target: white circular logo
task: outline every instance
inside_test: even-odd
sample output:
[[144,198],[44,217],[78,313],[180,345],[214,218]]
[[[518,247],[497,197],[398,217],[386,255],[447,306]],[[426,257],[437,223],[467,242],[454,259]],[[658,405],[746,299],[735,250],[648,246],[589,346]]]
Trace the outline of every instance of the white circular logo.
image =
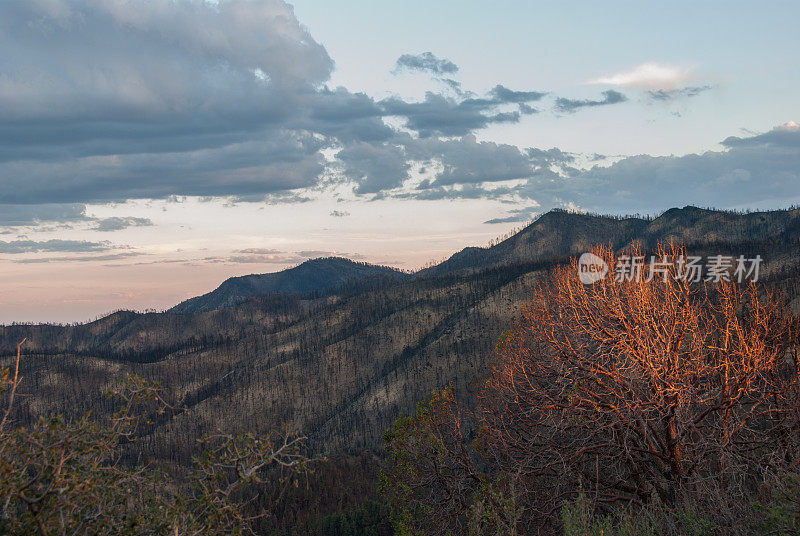
[[581,255],[578,262],[578,274],[582,283],[586,285],[592,284],[604,278],[608,272],[608,265],[602,258],[592,253],[587,252]]

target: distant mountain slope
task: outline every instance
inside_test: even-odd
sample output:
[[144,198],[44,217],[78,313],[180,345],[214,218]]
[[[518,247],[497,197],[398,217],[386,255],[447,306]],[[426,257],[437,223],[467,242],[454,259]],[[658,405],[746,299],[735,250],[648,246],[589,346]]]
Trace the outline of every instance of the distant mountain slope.
[[[215,307],[250,293],[261,293],[233,306],[189,314],[117,312],[91,323],[62,326],[18,324],[0,327],[0,370],[13,365],[17,343],[27,337],[20,373],[24,377],[13,417],[23,423],[54,412],[74,420],[90,411],[95,419],[112,415],[116,402],[102,393],[130,372],[158,381],[174,404],[187,410],[157,416],[131,452],[172,467],[188,463],[198,452],[198,438],[216,432],[266,434],[284,426],[308,436],[309,452],[336,455],[380,452],[382,432],[400,415],[413,413],[416,403],[429,398],[432,391],[452,383],[463,404],[473,400],[492,361],[498,338],[507,330],[530,296],[531,285],[555,264],[600,242],[621,247],[637,239],[651,246],[659,239],[677,238],[692,245],[692,254],[763,255],[763,282],[793,301],[795,311],[800,313],[800,210],[741,214],[685,207],[668,211],[656,219],[629,218],[623,219],[562,212],[547,213],[515,236],[490,248],[467,248],[439,266],[413,276],[341,259],[319,259],[281,273],[230,279],[214,293],[195,299],[197,306]],[[348,477],[335,480],[331,501],[337,503],[363,490],[364,481]],[[331,290],[315,295],[268,291],[276,289],[303,292],[327,287]],[[265,277],[268,285],[251,284]]]
[[96,415],[108,414],[114,406],[100,393],[128,372],[159,381],[191,411],[157,423],[147,441],[155,458],[187,462],[195,452],[197,438],[219,429],[235,433],[264,433],[287,424],[308,435],[311,448],[333,454],[379,448],[381,434],[399,414],[413,412],[416,402],[429,397],[432,390],[452,382],[461,395],[479,388],[498,340],[530,296],[530,286],[556,263],[599,242],[621,247],[635,239],[652,246],[655,240],[675,237],[692,244],[693,255],[763,255],[762,280],[794,301],[795,311],[800,308],[800,210],[740,214],[687,208],[670,210],[654,220],[635,218],[622,219],[557,212],[546,214],[515,236],[491,248],[470,248],[448,260],[439,276],[429,269],[416,277],[340,259],[323,259],[267,277],[274,287],[244,287],[249,292],[280,289],[303,291],[350,279],[352,274],[378,273],[389,277],[370,284],[366,278],[317,296],[273,292],[258,295],[231,307],[189,314],[119,312],[86,325],[0,325],[0,370],[13,363],[17,343],[27,336],[22,373],[25,392],[36,395],[19,398],[19,419],[53,410],[74,418],[90,410]]
[[405,279],[408,275],[392,268],[356,262],[344,258],[330,257],[309,260],[296,267],[274,273],[258,274],[229,278],[213,291],[203,295],[189,299],[172,308],[167,312],[183,314],[212,311],[239,304],[253,297],[272,292],[282,292],[306,294],[312,292],[330,290],[345,284],[371,278],[386,278]]
[[488,248],[468,247],[438,265],[422,271],[426,275],[436,275],[481,269],[502,263],[529,262],[575,254],[584,251],[597,243],[608,243],[621,244],[627,242],[640,233],[647,226],[648,220],[636,218],[619,219],[602,216],[572,213],[564,211],[550,211],[516,234],[500,243]]
[[734,243],[744,241],[765,241],[794,233],[800,223],[800,209],[742,213],[704,209],[688,206],[681,209],[677,208],[670,209],[649,223],[639,238],[648,246],[654,246],[658,240],[668,240],[672,238],[685,243]]
[[674,240],[687,244],[718,243],[734,243],[742,241],[761,241],[783,237],[800,227],[800,210],[780,210],[765,212],[741,213],[703,209],[689,206],[682,208],[672,208],[653,220],[633,217],[620,218],[574,213],[558,210],[548,212],[515,235],[489,248],[468,247],[438,265],[418,273],[425,276],[474,271],[504,263],[531,262],[583,253],[595,244],[607,244],[617,249],[637,241],[646,247],[653,247],[660,241]]

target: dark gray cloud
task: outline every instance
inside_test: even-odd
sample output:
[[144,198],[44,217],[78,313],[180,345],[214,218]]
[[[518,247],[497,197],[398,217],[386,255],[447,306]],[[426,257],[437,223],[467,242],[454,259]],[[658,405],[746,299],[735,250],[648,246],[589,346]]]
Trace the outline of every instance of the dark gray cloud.
[[721,142],[723,146],[731,148],[770,148],[776,150],[785,149],[790,151],[795,150],[800,150],[800,125],[794,122],[790,122],[764,133],[743,138],[731,136]]
[[582,208],[604,212],[624,212],[632,210],[655,213],[671,207],[692,204],[701,206],[732,207],[759,207],[778,206],[800,202],[800,128],[775,128],[766,133],[744,138],[729,138],[721,143],[730,149],[682,156],[655,157],[646,155],[627,157],[609,166],[595,166],[588,170],[572,169],[554,179],[535,178],[516,190],[517,195],[531,198],[545,206],[561,206],[571,202]]
[[110,217],[97,219],[95,225],[92,229],[97,231],[106,232],[116,231],[125,229],[129,227],[133,227],[152,226],[153,224],[151,220],[147,218],[131,217]]
[[344,164],[344,171],[346,176],[357,183],[356,193],[365,194],[377,193],[400,186],[407,177],[410,166],[403,147],[395,144],[373,144],[362,142],[346,146],[337,154],[337,158]]
[[519,104],[532,102],[540,100],[549,94],[545,92],[529,91],[515,91],[498,84],[489,92],[496,104],[507,103],[515,103]]
[[0,165],[0,176],[7,187],[0,191],[0,203],[64,203],[83,201],[120,201],[133,198],[166,198],[173,194],[206,196],[251,195],[260,196],[315,185],[324,168],[324,159],[319,150],[324,144],[309,133],[274,132],[267,140],[238,143],[224,147],[182,152],[142,155],[111,155],[107,157],[74,159],[67,161],[36,161],[12,162]]
[[[61,204],[63,213],[47,221],[92,221],[79,213],[83,203],[182,196],[225,197],[236,200],[285,199],[295,190],[319,185],[328,164],[321,150],[337,147],[346,177],[359,183],[359,193],[374,193],[396,186],[408,175],[402,147],[393,141],[398,133],[383,120],[387,116],[401,116],[409,128],[424,136],[463,136],[494,123],[513,122],[536,111],[528,104],[543,99],[545,92],[513,90],[498,84],[483,98],[462,90],[458,81],[442,77],[458,71],[454,63],[428,53],[400,57],[397,67],[430,72],[456,92],[457,99],[430,92],[423,102],[407,102],[397,97],[378,102],[364,94],[326,87],[334,62],[295,17],[292,8],[282,0],[232,0],[220,3],[161,1],[119,3],[114,0],[32,2],[13,0],[0,3],[0,176],[5,187],[0,193],[0,203],[10,205]],[[11,222],[40,222],[48,207],[19,209]],[[95,229],[105,232],[143,223],[132,220],[97,221]]]
[[[476,141],[473,133],[494,124],[518,122],[522,116],[539,113],[533,105],[548,96],[546,92],[513,90],[498,84],[482,96],[463,89],[452,76],[459,68],[452,62],[427,53],[400,56],[397,68],[425,72],[447,86],[416,103],[397,97],[380,100],[342,88],[327,87],[334,64],[323,46],[317,43],[283,0],[204,2],[161,0],[122,2],[112,0],[0,1],[0,180],[0,209],[0,227],[81,222],[103,232],[150,223],[143,218],[119,217],[99,219],[85,216],[85,204],[144,198],[178,199],[183,196],[224,197],[232,201],[300,202],[307,199],[295,190],[317,186],[333,176],[356,184],[357,193],[381,196],[405,183],[414,164],[430,165],[439,171],[413,195],[423,198],[517,194],[536,191],[559,191],[558,177],[575,178],[571,156],[556,150],[526,152],[514,146]],[[555,99],[556,110],[564,112],[622,102],[625,95],[609,89],[602,100]],[[530,189],[503,186],[486,193],[480,183],[527,178]],[[398,118],[412,134],[391,127],[388,118]],[[254,262],[255,253],[241,253],[235,262]],[[336,151],[338,160],[329,163],[323,152]],[[725,146],[748,143],[731,137]]]
[[29,204],[25,205],[5,204],[0,205],[0,227],[33,226],[43,223],[68,223],[84,221],[88,218],[85,214],[86,206],[80,203],[68,204]]
[[344,88],[340,87],[333,90],[324,87],[309,104],[310,113],[298,124],[305,129],[330,137],[334,137],[342,142],[361,141],[368,141],[379,142],[387,140],[394,135],[394,131],[384,123],[382,118],[385,112],[373,99],[362,93],[352,93]]
[[496,106],[483,100],[469,99],[460,101],[437,93],[428,92],[423,102],[408,102],[399,98],[388,98],[380,102],[387,115],[399,116],[406,118],[405,126],[424,137],[437,136],[463,136],[475,130],[482,129],[491,124],[495,123],[518,122],[520,118],[519,112],[498,112],[486,114]]
[[[58,256],[15,259],[11,262],[22,264],[37,264],[55,262],[96,262],[118,260],[136,256],[140,253],[130,252],[116,253],[96,255],[70,256]],[[139,264],[153,264],[151,263],[136,263]]]
[[456,188],[451,185],[447,186],[434,186],[426,185],[421,189],[409,192],[403,192],[395,194],[394,197],[401,199],[436,200],[447,199],[473,199],[500,198],[504,196],[517,195],[521,189],[518,187],[499,187],[488,189],[479,184],[467,183],[459,184]]
[[546,150],[535,148],[529,148],[526,152],[530,158],[540,166],[559,165],[567,165],[575,162],[575,155],[565,152],[556,147]]
[[582,100],[578,100],[563,98],[557,98],[555,105],[556,110],[567,113],[571,113],[581,108],[588,107],[593,107],[609,105],[624,102],[628,100],[624,94],[614,90],[607,90],[601,93],[605,96],[602,100],[592,100],[588,99]]
[[42,204],[8,204],[0,205],[0,227],[36,227],[40,229],[54,225],[59,225],[71,227],[75,224],[93,223],[91,230],[106,232],[121,230],[133,226],[148,226],[153,225],[150,219],[135,217],[122,217],[94,218],[86,215],[86,205],[79,203],[46,203]]
[[444,75],[456,73],[459,69],[457,65],[450,60],[438,58],[430,52],[425,52],[417,55],[405,54],[397,58],[395,72],[404,70],[426,72],[436,75]]
[[535,169],[530,159],[516,146],[491,142],[478,142],[473,134],[454,140],[428,139],[409,141],[407,148],[410,156],[416,160],[428,161],[433,160],[441,164],[442,170],[436,174],[432,182],[423,184],[423,187],[433,187],[469,183],[491,182],[530,177],[534,174]]
[[0,253],[14,254],[27,253],[56,252],[88,252],[105,251],[118,248],[107,241],[97,242],[70,240],[50,239],[45,241],[17,240],[6,242],[0,240]]
[[438,80],[444,84],[450,89],[460,96],[464,96],[465,92],[462,89],[462,84],[454,79],[448,78],[438,78]]
[[519,222],[517,223],[532,221],[539,213],[540,207],[536,206],[527,206],[529,207],[524,207],[512,209],[509,216],[491,219],[483,222],[487,224],[497,224]]
[[[800,204],[800,125],[789,123],[765,133],[744,137],[731,137],[722,142],[726,150],[676,156],[657,157],[641,155],[624,158],[610,165],[596,165],[588,169],[576,168],[576,157],[557,148],[543,149],[532,148],[522,153],[528,164],[512,151],[499,151],[509,159],[494,169],[484,169],[476,173],[461,173],[446,166],[441,178],[421,185],[414,191],[399,193],[396,197],[422,199],[477,198],[518,199],[519,206],[510,211],[508,216],[492,219],[486,223],[504,223],[527,220],[531,214],[557,207],[573,207],[607,213],[628,213],[633,210],[645,213],[656,213],[675,206],[694,205],[727,208],[784,206],[789,203]],[[512,178],[517,174],[524,182],[493,188],[483,184],[481,177]],[[483,163],[466,160],[463,164],[465,170],[479,169],[490,160],[484,157]],[[435,141],[441,145],[430,149],[447,157],[448,148],[439,140]],[[468,151],[470,158],[489,147]]]
[[501,181],[531,177],[543,171],[535,160],[515,146],[486,141],[478,142],[474,134],[448,140],[433,137],[417,138],[405,135],[398,135],[390,143],[379,145],[364,143],[348,146],[341,150],[336,157],[344,163],[344,174],[357,183],[356,193],[383,195],[386,191],[399,187],[409,178],[410,162],[421,163],[425,169],[431,166],[438,170],[431,179],[424,180],[418,188],[429,191],[421,195],[433,196],[432,192],[448,186]]
[[[364,110],[366,97],[318,88],[329,78],[333,63],[324,48],[297,21],[290,6],[281,0],[233,0],[216,5],[204,2],[175,2],[168,0],[122,3],[111,0],[35,2],[9,0],[0,4],[0,152],[0,178],[7,184],[0,202],[21,203],[105,201],[174,195],[230,195],[265,194],[314,184],[323,168],[318,151],[323,142],[315,135],[386,136]],[[328,119],[333,101],[343,120]],[[183,165],[201,162],[186,174]],[[309,131],[307,127],[315,122],[320,128]]]
[[253,2],[234,0],[216,5],[203,2],[175,2],[168,0],[122,3],[110,0],[38,2],[11,0],[2,3],[0,22],[0,48],[4,50],[0,83],[0,138],[5,149],[16,144],[24,156],[48,151],[53,155],[120,154],[120,139],[132,145],[128,152],[170,151],[212,147],[238,140],[249,130],[284,119],[314,86],[327,80],[334,64],[324,50],[295,19],[291,6],[280,0]]
[[655,101],[660,101],[664,102],[673,100],[684,97],[688,98],[696,96],[714,88],[710,85],[705,85],[701,86],[689,86],[677,89],[669,90],[660,89],[646,91],[649,98]]
[[[425,99],[420,102],[408,102],[397,97],[385,99],[378,103],[387,115],[405,117],[406,127],[417,132],[421,137],[442,136],[462,136],[496,123],[517,123],[523,113],[529,114],[535,112],[527,103],[541,100],[547,93],[532,91],[513,91],[501,85],[496,85],[485,98],[470,96],[464,97],[464,92],[455,98],[432,92],[426,93]],[[502,105],[516,104],[519,110],[507,111],[501,109]]]

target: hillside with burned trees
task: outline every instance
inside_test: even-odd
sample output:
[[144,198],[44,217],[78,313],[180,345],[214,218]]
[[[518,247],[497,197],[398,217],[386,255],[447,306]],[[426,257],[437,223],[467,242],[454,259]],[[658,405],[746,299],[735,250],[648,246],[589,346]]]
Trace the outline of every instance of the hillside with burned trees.
[[[343,260],[335,258],[337,279],[306,292],[284,291],[207,301],[196,313],[183,308],[161,313],[117,312],[94,322],[77,325],[13,325],[0,327],[0,368],[13,367],[18,342],[25,339],[19,373],[23,380],[9,418],[24,425],[43,415],[60,414],[69,423],[90,412],[95,419],[111,418],[118,405],[102,393],[130,374],[161,384],[161,398],[174,410],[160,412],[139,429],[136,443],[123,449],[126,462],[147,459],[180,475],[191,467],[200,440],[216,434],[267,436],[280,429],[304,437],[307,457],[327,457],[307,479],[310,495],[297,490],[286,492],[270,524],[288,533],[324,529],[335,535],[354,510],[385,528],[389,507],[409,515],[402,522],[427,534],[481,530],[478,534],[530,534],[533,526],[559,528],[564,504],[646,503],[652,498],[668,505],[725,461],[733,472],[748,455],[719,446],[734,441],[714,413],[712,439],[683,446],[688,458],[671,451],[680,431],[623,439],[649,398],[623,396],[624,384],[606,385],[602,400],[582,388],[597,380],[585,366],[606,367],[595,350],[602,346],[604,359],[614,360],[614,352],[629,350],[587,339],[587,334],[556,332],[554,309],[546,315],[530,304],[563,296],[570,259],[599,245],[609,261],[631,245],[648,255],[666,243],[680,244],[688,254],[763,257],[757,291],[762,309],[785,302],[787,316],[800,305],[800,210],[740,213],[688,208],[670,210],[656,218],[620,218],[555,211],[546,214],[515,235],[488,248],[467,248],[440,264],[410,275],[383,269],[360,269],[357,279],[339,275]],[[429,400],[436,390],[435,411],[464,411],[464,445],[478,438],[486,450],[471,453],[450,481],[420,483],[407,473],[427,470],[422,452],[403,453],[398,438],[410,435],[411,421],[390,435],[390,464],[384,465],[383,434],[402,414],[414,414],[417,403]],[[658,373],[664,394],[642,427],[683,406],[670,400],[703,398],[719,386],[701,387],[708,370],[695,377],[691,371]],[[395,483],[419,484],[434,502],[407,496],[389,485],[389,505],[362,501],[376,499],[378,469],[382,464]],[[587,347],[564,363],[536,362],[521,346],[537,340],[560,355],[578,338]],[[419,517],[426,508],[439,508],[437,493],[455,493],[466,497],[464,504],[450,504],[433,529]],[[560,411],[574,403],[583,413],[567,414],[544,426],[527,423],[557,396]],[[770,425],[749,422],[734,431],[761,443],[785,438]],[[746,399],[759,391],[747,391],[735,403],[723,402],[715,411],[730,415],[735,429],[741,411],[762,411]],[[728,389],[761,389],[750,377],[762,357],[742,357],[749,365]],[[566,366],[582,371],[572,392],[561,387],[556,376]],[[486,533],[489,521],[471,522],[471,515],[486,516],[511,528]],[[635,355],[629,370],[639,378],[651,354]],[[637,405],[621,421],[608,404],[620,402]],[[650,440],[658,446],[657,460],[639,461]],[[497,497],[518,497],[512,518],[497,515],[511,508]],[[667,313],[674,303],[652,299],[646,307]],[[796,452],[774,450],[757,456],[783,456],[796,465]],[[597,443],[585,451],[588,428],[600,430]],[[562,329],[572,330],[587,318],[564,317]],[[710,318],[728,310],[716,308],[704,322],[705,330],[721,329]],[[513,377],[526,377],[531,390],[519,394]],[[591,316],[592,306],[574,303],[570,311]],[[720,344],[709,331],[697,344]],[[554,487],[557,494],[541,498],[535,490]],[[611,470],[604,479],[589,478],[598,468]],[[622,452],[633,457],[629,464],[614,465]],[[553,472],[569,474],[569,479],[552,481]],[[632,306],[626,293],[615,306]],[[477,424],[483,422],[492,433],[481,435]],[[781,346],[769,346],[774,363]],[[696,418],[703,410],[693,409],[684,419]],[[719,496],[702,495],[711,507]],[[701,366],[705,353],[690,354]],[[481,489],[484,494],[478,507],[473,499]],[[608,336],[626,340],[625,331]],[[546,369],[525,368],[530,361]],[[564,422],[580,423],[574,431]]]

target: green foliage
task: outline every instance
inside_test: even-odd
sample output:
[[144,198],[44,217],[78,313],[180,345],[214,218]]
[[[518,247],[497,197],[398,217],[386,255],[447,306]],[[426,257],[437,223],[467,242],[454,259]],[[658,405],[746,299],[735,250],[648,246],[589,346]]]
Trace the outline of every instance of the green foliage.
[[470,536],[515,536],[519,533],[517,528],[522,512],[518,500],[516,479],[502,475],[492,482],[488,482],[485,477],[482,484],[474,496],[470,509],[469,532]]
[[653,536],[660,534],[651,516],[645,511],[636,511],[628,507],[617,508],[613,513],[606,513],[598,512],[583,490],[573,501],[567,502],[562,506],[561,512],[562,532],[564,536]]
[[415,486],[414,483],[427,479],[426,470],[430,467],[438,467],[447,463],[447,455],[443,437],[436,428],[437,416],[452,399],[452,387],[439,391],[434,391],[429,402],[418,402],[415,416],[400,416],[383,436],[388,454],[388,468],[380,474],[379,491],[386,499],[390,507],[390,517],[396,533],[401,536],[415,536],[424,534],[424,526],[438,513],[432,506],[424,502],[424,496],[429,490],[422,486]]
[[[670,508],[655,502],[645,505],[617,505],[599,512],[585,492],[581,492],[574,500],[565,503],[561,509],[562,535],[567,536],[719,536],[730,534],[729,530],[714,522],[719,512],[711,511],[691,501],[678,508]],[[800,533],[800,510],[798,506],[800,499],[799,476],[788,475],[774,483],[768,496],[763,502],[738,505],[742,508],[740,518],[742,532],[756,536],[791,536]]]
[[768,498],[765,502],[756,501],[753,507],[762,516],[753,531],[763,534],[769,534],[777,536],[786,536],[800,534],[800,474],[792,474],[780,479],[771,486]]
[[322,518],[318,523],[318,531],[323,536],[390,536],[394,534],[385,505],[373,500],[367,500],[361,508],[345,513],[332,515]]
[[678,524],[687,536],[711,536],[717,533],[719,528],[713,520],[710,512],[703,511],[697,504],[693,503],[675,510],[675,514]]
[[[288,484],[308,460],[300,454],[301,440],[284,436],[262,439],[251,436],[215,435],[204,440],[204,453],[198,456],[182,484],[151,466],[122,464],[124,449],[137,439],[137,433],[152,421],[142,417],[149,405],[159,404],[153,412],[160,413],[165,408],[157,386],[136,376],[129,376],[111,394],[121,401],[118,411],[103,425],[85,416],[72,422],[60,416],[41,418],[29,427],[9,427],[5,417],[0,425],[0,534],[99,535],[192,534],[219,535],[252,533],[251,524],[258,516],[248,514],[247,504],[257,492],[267,468],[277,466],[285,469],[283,478]],[[6,415],[10,413],[18,381],[4,372],[0,381],[0,393],[11,390]]]

